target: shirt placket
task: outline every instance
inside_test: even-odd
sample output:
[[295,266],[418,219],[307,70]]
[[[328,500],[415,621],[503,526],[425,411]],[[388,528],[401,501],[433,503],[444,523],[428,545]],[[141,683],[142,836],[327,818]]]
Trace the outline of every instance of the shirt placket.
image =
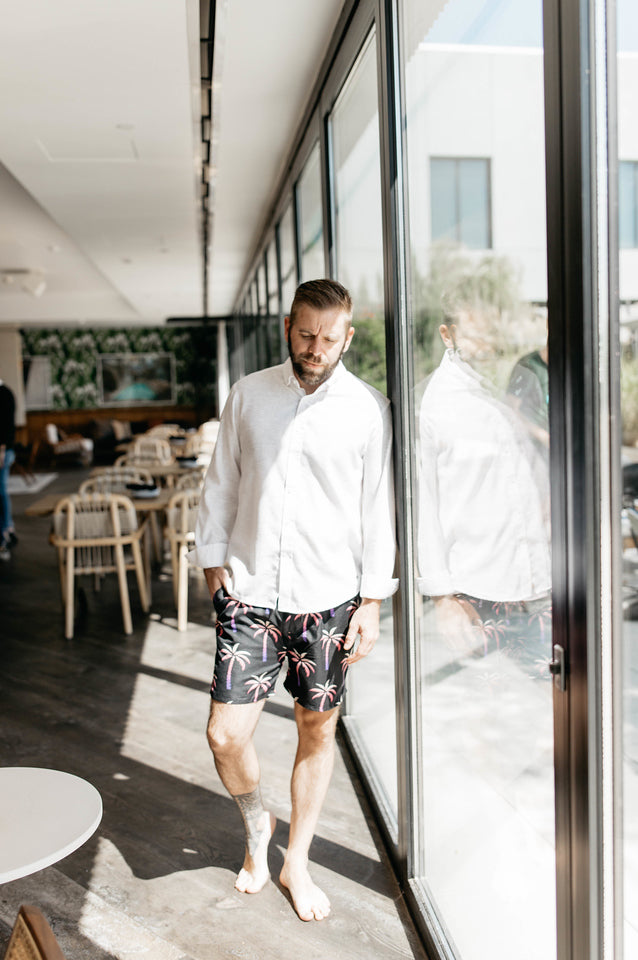
[[299,533],[297,522],[297,505],[303,493],[301,472],[303,445],[303,415],[312,397],[303,395],[299,401],[291,427],[283,496],[282,525],[280,543],[278,595],[278,608],[284,611],[295,608],[294,585],[297,574],[295,568],[295,546],[298,541]]

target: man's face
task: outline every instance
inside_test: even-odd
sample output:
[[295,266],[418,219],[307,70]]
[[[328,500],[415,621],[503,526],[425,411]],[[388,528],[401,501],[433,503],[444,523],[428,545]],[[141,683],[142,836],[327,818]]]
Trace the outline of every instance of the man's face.
[[285,331],[294,373],[300,384],[308,394],[313,392],[332,375],[342,355],[349,347],[354,331],[350,324],[350,320],[346,311],[338,307],[319,310],[307,304],[301,304],[297,310],[295,319],[292,323],[289,316],[285,318]]
[[458,352],[460,358],[471,364],[490,357],[491,353],[489,336],[484,324],[467,312],[459,312],[456,323],[441,326],[439,330],[445,346]]

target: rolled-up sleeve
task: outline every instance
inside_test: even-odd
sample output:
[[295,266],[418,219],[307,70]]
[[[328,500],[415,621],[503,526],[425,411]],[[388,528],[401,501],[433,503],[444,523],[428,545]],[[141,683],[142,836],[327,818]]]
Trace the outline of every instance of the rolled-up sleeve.
[[392,462],[392,424],[390,407],[388,403],[382,411],[377,425],[371,434],[366,447],[364,458],[362,501],[362,530],[363,534],[360,595],[365,598],[384,599],[392,595],[398,588],[398,579],[393,577],[396,553],[394,488]]
[[204,568],[221,566],[226,562],[228,545],[236,517],[240,476],[240,452],[237,428],[237,401],[235,393],[232,389],[221,418],[219,432],[214,451],[205,479],[199,507],[195,531],[195,548],[188,553],[188,559],[194,565]]

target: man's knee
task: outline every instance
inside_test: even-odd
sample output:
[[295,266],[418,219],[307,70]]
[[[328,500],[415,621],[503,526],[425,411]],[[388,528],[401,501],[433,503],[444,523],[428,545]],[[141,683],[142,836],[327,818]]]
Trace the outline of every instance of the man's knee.
[[231,705],[223,704],[212,701],[210,714],[207,727],[207,738],[210,748],[216,757],[228,756],[241,751],[251,739],[259,713],[250,709],[254,705]]
[[317,747],[328,746],[334,743],[339,711],[338,707],[328,711],[319,712],[303,708],[297,704],[295,714],[300,741]]

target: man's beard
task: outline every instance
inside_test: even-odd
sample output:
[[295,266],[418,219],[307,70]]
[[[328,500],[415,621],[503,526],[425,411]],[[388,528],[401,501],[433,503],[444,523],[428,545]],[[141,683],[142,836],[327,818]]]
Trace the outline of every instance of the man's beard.
[[340,361],[345,349],[345,340],[338,358],[331,364],[327,363],[323,363],[321,369],[315,369],[309,370],[303,366],[303,361],[315,362],[315,355],[310,353],[298,354],[294,354],[292,349],[290,331],[288,337],[288,347],[293,369],[298,379],[307,386],[313,387],[317,387],[330,378]]

